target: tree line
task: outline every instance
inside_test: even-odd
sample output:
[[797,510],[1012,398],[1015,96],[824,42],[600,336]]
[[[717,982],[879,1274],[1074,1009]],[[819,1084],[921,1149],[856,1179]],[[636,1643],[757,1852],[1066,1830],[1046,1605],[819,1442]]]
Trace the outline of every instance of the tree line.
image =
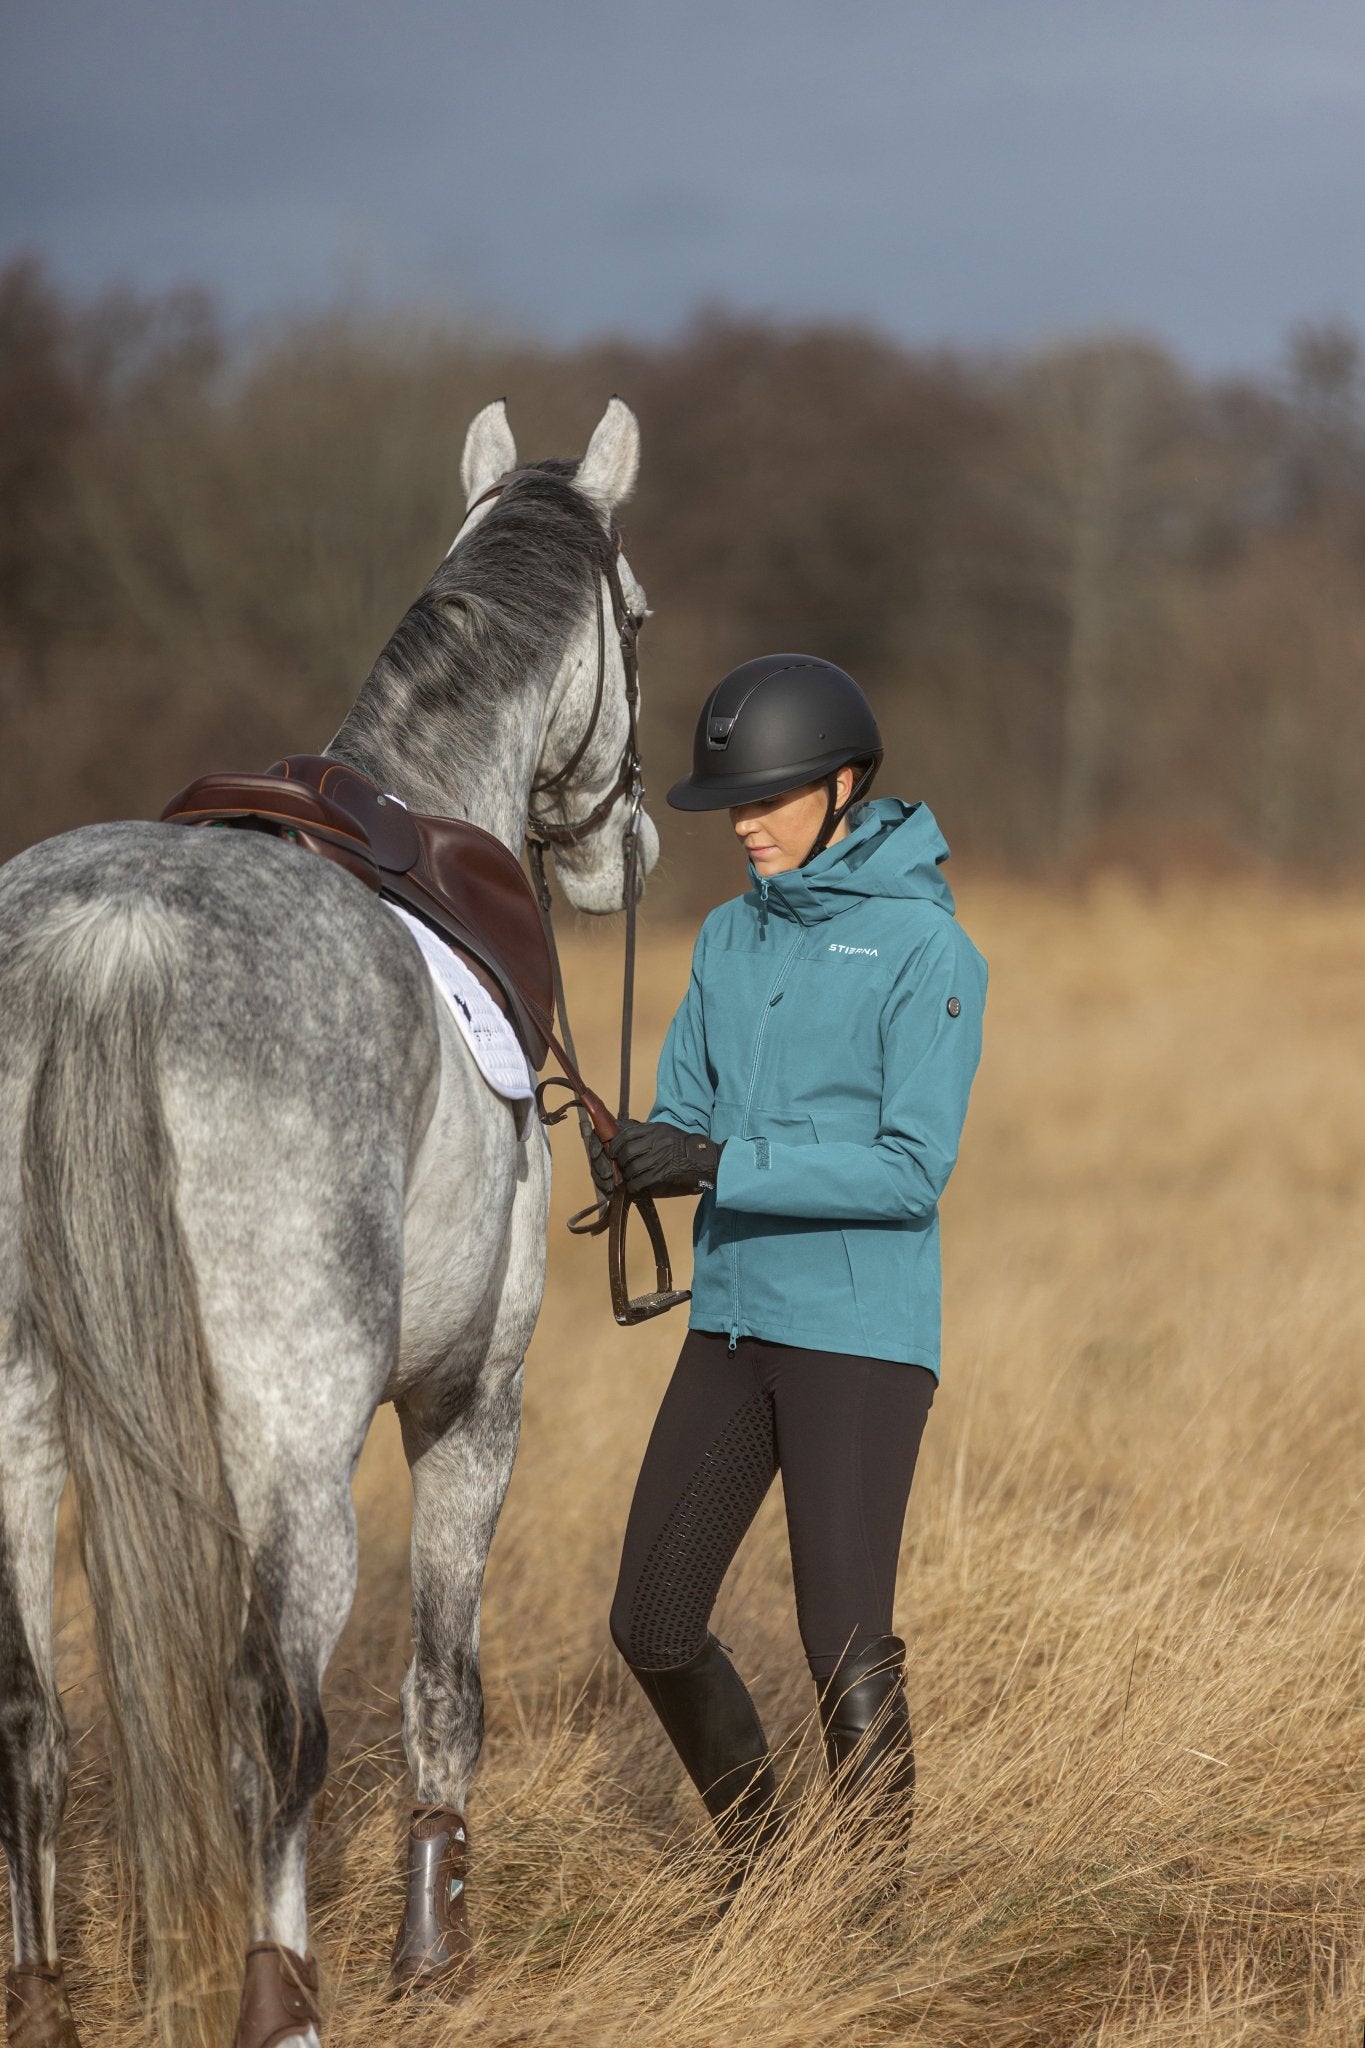
[[[432,317],[339,312],[233,338],[205,292],[71,298],[32,256],[0,270],[0,853],[89,818],[147,814],[193,773],[323,744],[459,522],[459,447],[472,412],[503,392],[523,455],[575,453],[614,390],[638,411],[645,448],[638,494],[623,516],[629,553],[655,611],[643,639],[647,760],[656,793],[684,767],[698,702],[727,667],[775,646],[823,653],[849,667],[870,693],[889,739],[885,787],[930,800],[956,849],[1018,871],[1081,873],[1098,861],[1161,871],[1179,862],[1268,865],[1323,876],[1355,872],[1365,852],[1360,790],[1365,744],[1365,361],[1353,330],[1320,323],[1291,335],[1279,373],[1259,379],[1198,376],[1148,339],[1124,334],[1068,340],[1023,356],[913,352],[869,331],[707,315],[672,340],[553,349]],[[664,903],[690,913],[715,896],[731,861],[711,827],[665,816]]]

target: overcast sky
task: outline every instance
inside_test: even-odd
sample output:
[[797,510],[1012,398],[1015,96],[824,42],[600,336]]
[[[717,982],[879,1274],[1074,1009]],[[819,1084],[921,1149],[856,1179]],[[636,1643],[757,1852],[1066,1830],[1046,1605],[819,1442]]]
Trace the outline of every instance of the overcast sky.
[[700,305],[870,322],[910,342],[1018,347],[1081,328],[1141,327],[1206,368],[1273,364],[1294,322],[1338,316],[1365,323],[1365,0],[484,0],[6,0],[0,25],[0,254],[36,248],[73,287],[206,281],[239,317],[358,295],[454,308],[562,340],[608,331],[667,334]]

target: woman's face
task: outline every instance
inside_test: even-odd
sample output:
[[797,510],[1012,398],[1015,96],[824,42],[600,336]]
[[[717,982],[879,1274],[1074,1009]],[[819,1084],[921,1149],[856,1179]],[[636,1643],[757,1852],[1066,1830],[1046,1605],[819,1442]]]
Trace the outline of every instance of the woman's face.
[[[730,808],[732,825],[757,873],[764,878],[796,869],[806,858],[825,820],[828,784],[821,780],[764,801],[756,801]],[[846,804],[853,785],[854,769],[845,766],[837,774],[838,804]],[[847,818],[841,819],[829,842],[834,844],[848,833]]]

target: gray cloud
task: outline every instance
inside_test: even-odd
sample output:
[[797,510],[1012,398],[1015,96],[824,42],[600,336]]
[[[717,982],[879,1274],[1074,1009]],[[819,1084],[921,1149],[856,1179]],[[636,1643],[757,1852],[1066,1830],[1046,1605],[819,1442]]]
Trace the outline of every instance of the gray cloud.
[[604,329],[666,332],[701,301],[872,322],[912,340],[1015,345],[1078,326],[1138,324],[1208,365],[1268,362],[1292,320],[1338,311],[1365,323],[1365,278],[1358,260],[1365,167],[1365,12],[1352,0],[1290,10],[1279,0],[695,0],[686,10],[654,0],[399,1],[383,11],[348,0],[178,1],[29,0],[7,14],[0,106],[0,250],[34,245],[81,288],[120,276],[149,286],[202,277],[239,313],[325,300],[358,274],[379,297],[487,309],[565,339]]

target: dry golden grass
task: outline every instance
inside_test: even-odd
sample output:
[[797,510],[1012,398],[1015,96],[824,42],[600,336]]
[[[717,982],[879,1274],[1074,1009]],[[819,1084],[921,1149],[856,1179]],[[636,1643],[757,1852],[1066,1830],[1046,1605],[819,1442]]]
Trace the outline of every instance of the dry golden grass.
[[[396,2022],[377,1999],[398,1899],[397,1846],[406,1792],[395,1700],[406,1651],[406,1478],[390,1418],[380,1417],[356,1482],[365,1544],[361,1592],[330,1681],[334,1765],[314,1835],[315,1937],[327,1970],[331,2043],[740,2043],[1111,2044],[1134,2048],[1359,2041],[1365,2006],[1365,1687],[1361,1625],[1365,1139],[1365,903],[1225,887],[1146,896],[1115,884],[1064,902],[984,884],[966,891],[965,918],[993,963],[987,1051],[960,1169],[946,1204],[947,1363],[911,1505],[897,1613],[910,1642],[922,1793],[901,1902],[878,1911],[847,1877],[820,1798],[778,1503],[770,1500],[728,1586],[719,1620],[791,1765],[799,1850],[717,1926],[700,1909],[707,1877],[698,1807],[607,1641],[605,1619],[633,1473],[682,1329],[678,1316],[628,1335],[609,1321],[602,1249],[555,1235],[549,1296],[528,1367],[524,1444],[490,1569],[483,1635],[490,1730],[473,1806],[481,1986],[469,2008]],[[92,2044],[139,2039],[118,1948],[95,1702],[77,1683],[70,1704],[86,1738],[67,1831],[62,1910],[75,1989]],[[590,1069],[609,1075],[617,951],[601,934],[576,940],[569,965]],[[686,970],[685,941],[646,943],[639,1089]],[[65,1586],[66,1656],[75,1678],[84,1668],[78,1587]],[[559,1215],[580,1195],[581,1167],[563,1144]],[[667,1218],[681,1246],[687,1205]]]

